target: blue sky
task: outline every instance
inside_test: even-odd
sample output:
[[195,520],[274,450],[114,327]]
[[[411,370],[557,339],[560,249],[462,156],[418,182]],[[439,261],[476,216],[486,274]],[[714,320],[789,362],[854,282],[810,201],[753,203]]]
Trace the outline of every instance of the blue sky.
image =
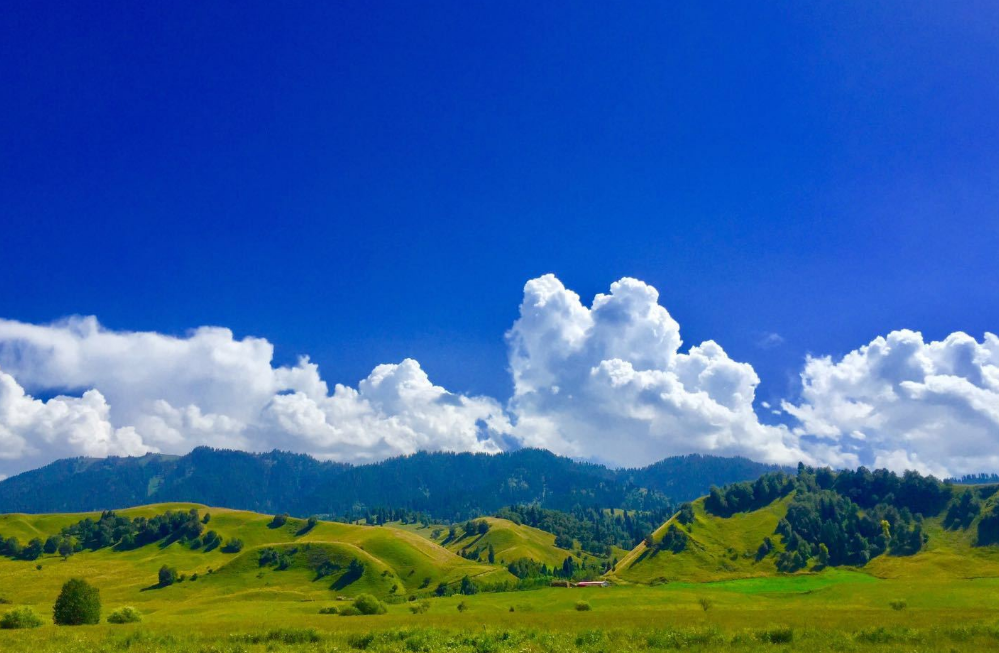
[[650,3],[328,3],[298,3],[192,6],[172,13],[142,2],[80,5],[9,3],[0,19],[0,202],[1,318],[39,325],[72,314],[94,315],[109,329],[182,334],[200,325],[220,325],[274,342],[279,365],[308,353],[327,381],[354,385],[379,364],[415,357],[434,382],[458,393],[510,398],[512,387],[505,333],[517,318],[525,281],[552,272],[586,304],[620,277],[633,276],[657,288],[689,346],[711,338],[760,374],[757,400],[796,399],[805,354],[840,356],[896,328],[915,329],[932,341],[962,330],[979,340],[999,322],[999,6],[992,2]]

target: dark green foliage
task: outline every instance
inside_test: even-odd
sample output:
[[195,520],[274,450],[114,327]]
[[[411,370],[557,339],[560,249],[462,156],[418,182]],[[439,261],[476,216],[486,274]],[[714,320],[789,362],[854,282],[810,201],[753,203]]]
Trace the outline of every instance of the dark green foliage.
[[976,544],[979,546],[985,546],[999,543],[999,506],[993,506],[987,513],[983,514],[978,524],[977,531],[977,539]]
[[33,538],[23,549],[20,557],[25,560],[35,560],[41,556],[43,552],[44,544],[42,540],[38,538]]
[[[781,473],[767,474],[751,483],[740,483],[724,488],[713,487],[705,505],[714,514],[727,515],[761,507],[794,491],[785,517],[779,521],[775,533],[783,538],[785,549],[775,562],[780,571],[791,572],[806,568],[814,558],[817,567],[844,565],[862,566],[878,554],[912,555],[920,551],[927,540],[922,523],[922,514],[935,515],[948,507],[947,522],[957,529],[971,523],[978,499],[969,491],[951,502],[954,488],[931,477],[925,477],[910,471],[900,476],[885,470],[869,471],[862,467],[855,471],[835,472],[829,469],[813,469],[800,464],[796,478]],[[984,518],[979,527],[979,542],[999,541],[999,516],[993,525]],[[760,561],[774,551],[773,542],[766,538],[756,551],[756,560]]]
[[705,509],[712,514],[727,517],[739,512],[757,510],[790,493],[794,488],[794,478],[783,472],[771,472],[763,475],[751,482],[747,481],[733,484],[720,488],[712,485],[705,501]]
[[46,540],[44,544],[43,549],[44,553],[49,554],[55,554],[58,550],[61,539],[57,536],[49,536]]
[[662,539],[658,544],[656,548],[657,551],[669,551],[675,553],[679,553],[686,549],[689,539],[687,533],[674,524],[670,524]]
[[549,576],[551,573],[546,564],[527,558],[520,558],[510,563],[507,567],[508,571],[516,577],[521,579],[545,576]]
[[472,595],[478,593],[479,589],[471,579],[470,577],[466,575],[462,578],[459,590],[461,594],[466,595]]
[[42,619],[29,607],[22,607],[6,612],[0,620],[0,629],[19,629],[36,628],[42,626]]
[[71,540],[77,541],[79,550],[86,548],[93,550],[114,546],[121,549],[128,549],[166,539],[195,542],[199,538],[204,527],[196,509],[188,511],[169,511],[148,519],[141,517],[134,519],[118,515],[112,511],[105,511],[97,521],[87,518],[62,530],[58,553],[65,555],[72,554],[74,546],[63,546]]
[[555,545],[560,548],[572,549],[575,541],[579,541],[581,549],[597,556],[608,556],[612,545],[631,550],[647,535],[669,518],[674,511],[674,506],[663,496],[660,506],[652,511],[606,511],[594,508],[584,508],[577,506],[567,513],[533,506],[511,506],[497,512],[495,516],[550,532],[556,535]]
[[261,550],[259,553],[258,563],[260,567],[265,567],[272,566],[281,571],[288,569],[292,563],[292,557],[297,553],[298,549],[294,548],[280,551],[272,547],[268,547]]
[[289,515],[285,513],[274,515],[272,521],[268,524],[269,528],[275,529],[283,526],[288,522]]
[[755,557],[756,561],[761,561],[774,550],[774,545],[770,537],[765,537],[757,550]]
[[974,490],[969,489],[962,492],[949,503],[945,517],[943,522],[945,527],[952,530],[967,529],[975,519],[981,512],[982,505]]
[[694,520],[695,516],[692,504],[688,502],[681,505],[676,517],[677,522],[684,525],[690,525]]
[[739,458],[696,456],[672,457],[643,469],[613,470],[530,448],[496,455],[460,453],[422,453],[357,467],[316,460],[306,455],[277,452],[254,454],[200,447],[181,457],[152,454],[138,458],[68,459],[0,482],[0,504],[9,512],[67,512],[171,501],[187,501],[269,513],[285,511],[295,515],[329,515],[349,521],[363,517],[380,506],[396,507],[449,522],[490,514],[507,505],[532,504],[559,510],[614,507],[643,511],[660,509],[664,495],[679,501],[692,500],[705,493],[709,485],[752,479],[775,468]]
[[6,539],[4,539],[0,548],[0,553],[10,557],[20,557],[23,551],[22,546],[17,537],[11,537]]
[[238,538],[232,538],[228,540],[222,548],[222,552],[230,554],[239,553],[243,548],[244,544],[242,540]]
[[491,543],[488,548],[487,559],[490,565],[495,563],[495,551],[494,547]]
[[574,606],[576,611],[591,611],[592,609],[591,605],[585,601],[578,601]]
[[206,551],[212,550],[221,544],[221,539],[217,532],[211,530],[204,534],[201,539],[202,545]]
[[385,614],[387,610],[386,606],[380,601],[370,594],[360,594],[352,603],[353,608],[361,615],[376,615]]
[[101,603],[98,590],[82,579],[71,579],[64,584],[54,607],[54,622],[58,625],[92,625],[100,622]]
[[175,568],[171,568],[166,565],[163,565],[158,572],[158,585],[161,587],[166,587],[172,585],[177,582],[178,576],[177,570]]
[[107,618],[107,622],[113,624],[117,624],[138,623],[142,621],[141,613],[137,609],[127,606],[114,610]]

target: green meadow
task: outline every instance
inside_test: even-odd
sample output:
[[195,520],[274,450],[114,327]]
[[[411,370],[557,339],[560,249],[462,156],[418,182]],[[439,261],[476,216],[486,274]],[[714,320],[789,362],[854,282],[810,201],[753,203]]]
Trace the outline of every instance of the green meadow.
[[[877,558],[863,568],[836,567],[781,575],[765,560],[758,563],[743,555],[758,533],[771,532],[783,508],[781,502],[725,521],[707,514],[698,504],[690,531],[695,543],[682,553],[633,551],[607,576],[614,584],[606,588],[544,588],[438,597],[433,590],[441,583],[456,584],[466,576],[484,585],[511,578],[502,566],[463,558],[415,528],[363,526],[291,519],[274,529],[272,516],[186,504],[166,504],[119,511],[133,518],[195,507],[211,516],[210,526],[226,540],[239,537],[245,544],[240,553],[194,550],[180,541],[155,543],[129,550],[84,550],[67,558],[48,553],[33,561],[0,558],[0,613],[27,605],[44,619],[41,628],[0,631],[0,650],[30,653],[90,651],[409,651],[529,652],[558,651],[734,650],[867,651],[984,651],[999,646],[999,558],[994,547],[972,548],[965,532],[950,532],[927,520],[930,537],[926,550],[907,558]],[[99,625],[69,627],[52,625],[52,606],[64,581],[74,577],[84,578],[100,589],[104,618]],[[491,519],[490,540],[498,558],[527,552],[542,559],[559,554],[544,532]],[[50,535],[82,519],[82,515],[0,515],[0,534],[22,540]],[[317,578],[307,561],[317,550],[343,568],[349,559],[364,560],[362,576],[338,587],[338,575]],[[371,616],[320,614],[320,609],[346,607],[360,593],[371,593],[386,603],[386,614]],[[119,625],[106,623],[106,615],[126,605],[142,612],[142,623]],[[287,552],[289,565],[283,570],[258,564],[261,549]],[[157,586],[157,570],[165,564],[176,568],[186,579],[166,587]]]

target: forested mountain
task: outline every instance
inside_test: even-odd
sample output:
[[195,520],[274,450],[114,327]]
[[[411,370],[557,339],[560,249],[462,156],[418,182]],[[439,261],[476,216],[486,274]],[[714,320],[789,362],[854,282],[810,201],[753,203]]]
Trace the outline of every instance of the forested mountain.
[[348,519],[380,507],[419,511],[437,519],[453,521],[493,513],[506,505],[533,504],[552,509],[605,508],[651,511],[704,494],[711,485],[751,480],[776,468],[740,458],[693,456],[670,458],[643,469],[615,470],[596,464],[578,462],[543,450],[527,449],[494,455],[461,453],[421,453],[361,466],[319,461],[307,455],[278,452],[258,454],[201,447],[184,456],[149,455],[134,458],[66,459],[0,482],[0,512],[55,512],[105,510],[156,502],[185,501],[265,512],[286,512],[301,516],[319,514]]

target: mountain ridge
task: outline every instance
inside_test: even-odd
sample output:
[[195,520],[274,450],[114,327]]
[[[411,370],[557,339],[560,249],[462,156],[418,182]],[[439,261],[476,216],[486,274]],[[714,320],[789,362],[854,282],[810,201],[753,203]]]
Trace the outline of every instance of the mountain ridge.
[[668,458],[641,469],[612,469],[598,464],[575,461],[541,449],[525,449],[499,454],[423,452],[359,466],[316,459],[308,455],[278,451],[256,453],[199,447],[184,455],[147,454],[140,457],[68,458],[0,481],[0,512],[79,512],[116,509],[159,502],[190,502],[272,513],[285,512],[300,516],[320,514],[347,519],[361,517],[369,509],[387,507],[422,512],[439,519],[455,520],[490,514],[507,505],[528,503],[567,511],[575,506],[644,509],[693,499],[706,493],[710,486],[752,479],[781,467],[749,460],[693,454]]

